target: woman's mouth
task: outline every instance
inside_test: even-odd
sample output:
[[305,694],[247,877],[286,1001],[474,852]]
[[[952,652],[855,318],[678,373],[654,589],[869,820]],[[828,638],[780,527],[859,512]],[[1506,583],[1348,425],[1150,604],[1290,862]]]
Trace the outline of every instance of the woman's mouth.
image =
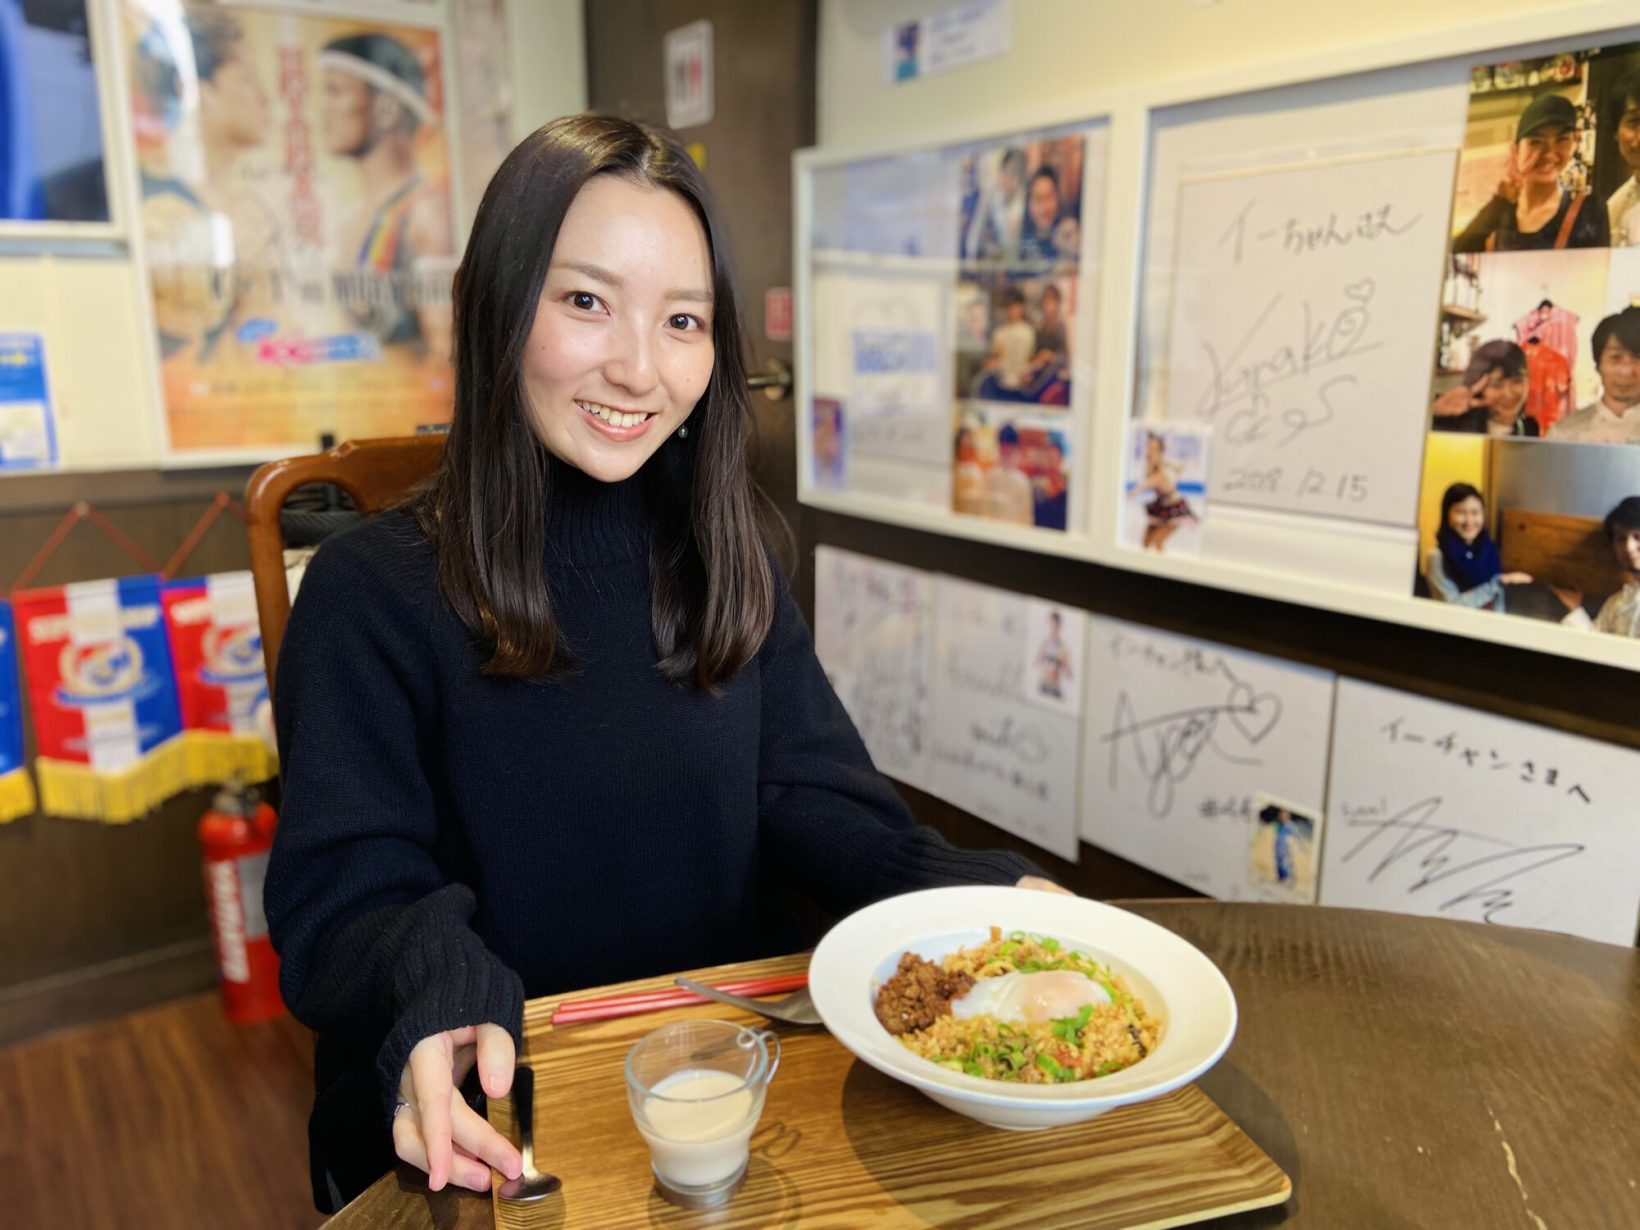
[[610,438],[621,441],[634,439],[644,434],[654,419],[658,417],[658,412],[624,411],[598,403],[577,400],[577,405],[584,413],[592,426],[602,434]]

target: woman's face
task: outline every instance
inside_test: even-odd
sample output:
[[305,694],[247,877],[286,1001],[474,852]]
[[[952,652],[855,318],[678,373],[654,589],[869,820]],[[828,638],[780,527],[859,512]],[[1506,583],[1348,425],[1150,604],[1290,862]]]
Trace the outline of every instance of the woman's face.
[[1028,199],[1028,208],[1035,232],[1039,235],[1049,235],[1059,212],[1059,195],[1055,184],[1045,176],[1032,179]]
[[1574,129],[1552,124],[1539,127],[1520,139],[1516,145],[1517,164],[1523,178],[1529,182],[1546,183],[1556,182],[1569,161],[1576,145],[1576,133]]
[[1485,512],[1483,502],[1475,496],[1469,496],[1453,505],[1448,511],[1448,526],[1466,543],[1472,543],[1484,527]]
[[1528,391],[1528,382],[1525,375],[1508,376],[1501,370],[1495,370],[1482,396],[1491,417],[1498,421],[1512,421],[1520,412],[1526,402]]
[[1159,463],[1163,455],[1163,446],[1161,440],[1155,436],[1149,436],[1146,441],[1145,449],[1147,462],[1153,465]]
[[575,197],[559,233],[527,345],[522,371],[534,433],[553,455],[601,481],[616,482],[632,476],[687,419],[707,387],[714,366],[712,268],[704,230],[693,209],[679,196],[614,174],[593,178]]

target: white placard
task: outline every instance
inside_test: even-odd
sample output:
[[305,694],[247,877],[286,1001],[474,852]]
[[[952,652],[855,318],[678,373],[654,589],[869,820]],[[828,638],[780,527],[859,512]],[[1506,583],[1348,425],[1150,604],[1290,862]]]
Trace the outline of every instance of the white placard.
[[1089,679],[1081,834],[1087,841],[1203,892],[1225,899],[1315,900],[1314,865],[1297,867],[1285,876],[1271,875],[1270,839],[1261,829],[1260,810],[1278,801],[1319,829],[1324,799],[1328,733],[1334,677],[1328,672],[1096,615],[1090,619]]
[[1087,615],[1074,609],[947,577],[938,578],[934,665],[930,688],[931,721],[930,791],[967,811],[1075,862],[1078,858],[1077,786]]
[[1011,0],[964,0],[927,16],[891,27],[885,34],[885,67],[888,83],[896,84],[947,71],[1008,53],[1011,40]]
[[1438,316],[1456,151],[1441,148],[1183,180],[1180,189],[1167,360],[1167,415],[1171,421],[1208,424],[1214,432],[1210,489],[1214,502],[1395,525],[1413,524],[1427,414],[1430,341]]
[[667,32],[663,39],[664,95],[668,127],[676,129],[707,124],[714,116],[713,26],[710,20],[702,19]]
[[1338,686],[1321,903],[1541,928],[1624,945],[1634,943],[1640,887],[1640,752],[1344,678]]
[[815,552],[815,645],[820,661],[879,770],[920,789],[927,789],[929,714],[929,670],[933,646],[934,577],[923,572],[822,545]]

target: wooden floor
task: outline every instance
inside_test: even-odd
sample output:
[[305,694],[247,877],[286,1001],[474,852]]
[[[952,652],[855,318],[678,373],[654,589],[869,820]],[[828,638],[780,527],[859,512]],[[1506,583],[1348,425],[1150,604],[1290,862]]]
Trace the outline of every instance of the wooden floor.
[[312,1096],[312,1035],[289,1018],[249,1027],[228,1024],[214,991],[0,1049],[0,1223],[12,1230],[129,1230],[307,1230],[324,1220],[312,1207],[306,1156],[306,1119]]

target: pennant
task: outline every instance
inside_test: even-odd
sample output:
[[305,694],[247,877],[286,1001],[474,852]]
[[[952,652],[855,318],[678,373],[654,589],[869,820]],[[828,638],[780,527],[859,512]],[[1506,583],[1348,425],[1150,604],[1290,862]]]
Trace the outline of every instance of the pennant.
[[161,594],[174,665],[188,778],[193,786],[226,782],[236,776],[251,783],[265,780],[277,774],[277,756],[257,729],[258,709],[269,697],[251,572],[242,571],[168,583]]
[[36,805],[34,788],[24,761],[23,725],[14,622],[10,604],[0,599],[0,824],[33,813]]
[[189,786],[176,693],[157,576],[142,576],[29,591],[14,596],[15,619],[38,748],[35,768],[43,812],[119,823],[134,820]]

